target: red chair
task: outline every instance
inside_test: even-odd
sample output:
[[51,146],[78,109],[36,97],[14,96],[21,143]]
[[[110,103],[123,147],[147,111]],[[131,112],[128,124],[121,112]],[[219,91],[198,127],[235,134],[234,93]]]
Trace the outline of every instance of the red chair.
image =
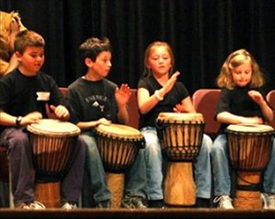
[[128,103],[129,120],[129,124],[128,125],[134,128],[138,129],[139,123],[139,118],[140,116],[138,107],[137,98],[137,90],[135,89],[131,89],[131,96]]
[[[272,107],[274,113],[275,107],[275,90],[271,90],[266,96],[266,99],[270,106]],[[275,113],[273,116],[273,120],[271,122],[267,122],[267,124],[271,126],[275,129]]]
[[216,137],[220,126],[220,123],[215,120],[214,117],[217,104],[220,94],[220,89],[198,89],[192,96],[192,101],[195,108],[197,112],[203,114],[205,122],[205,133],[211,137],[213,139]]

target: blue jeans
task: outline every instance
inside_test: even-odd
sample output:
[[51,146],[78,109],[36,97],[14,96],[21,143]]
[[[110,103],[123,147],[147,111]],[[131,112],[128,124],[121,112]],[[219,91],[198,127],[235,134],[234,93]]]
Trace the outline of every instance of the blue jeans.
[[211,152],[212,163],[213,169],[214,189],[214,194],[215,196],[226,195],[230,196],[231,183],[229,165],[228,155],[227,142],[227,136],[224,134],[219,134],[214,141],[213,146]]
[[275,193],[275,140],[274,138],[272,146],[272,150],[269,162],[266,169],[264,173],[263,184],[263,188],[264,192],[269,193]]
[[[150,127],[145,127],[141,131],[145,138],[146,143],[145,154],[146,169],[148,190],[148,200],[158,200],[163,199],[163,190],[162,186],[163,180],[163,174],[162,165],[163,163],[161,147],[157,134],[156,128]],[[200,153],[195,162],[194,167],[195,181],[197,189],[197,197],[202,198],[211,198],[211,173],[210,152],[212,144],[212,141],[210,137],[204,134]]]
[[[228,154],[227,138],[227,134],[219,134],[215,140],[212,148],[211,155],[213,168],[214,188],[214,196],[226,195],[230,195],[231,191],[230,192],[231,186],[230,170]],[[271,193],[275,193],[275,142],[273,139],[272,151],[271,155],[270,160],[264,173],[264,177],[263,186],[264,192]]]
[[[111,196],[109,189],[107,187],[107,183],[105,171],[103,165],[100,154],[99,153],[96,141],[96,139],[88,132],[86,133],[81,134],[82,138],[86,144],[87,150],[86,148],[85,167],[85,171],[87,171],[88,175],[88,177],[91,188],[90,188],[92,192],[94,201],[97,203],[102,202],[100,201],[110,200]],[[85,192],[85,187],[84,190]]]
[[[96,203],[106,200],[110,200],[111,194],[107,186],[106,175],[103,165],[101,157],[99,153],[95,137],[88,133],[82,134],[82,138],[86,143],[88,149],[87,150],[86,158],[85,167],[88,172],[88,177],[91,184],[91,190],[94,199]],[[144,149],[140,149],[133,164],[126,170],[125,175],[125,187],[124,191],[125,195],[134,196],[138,196],[146,198],[146,191],[147,187],[146,180],[145,168],[144,155]]]

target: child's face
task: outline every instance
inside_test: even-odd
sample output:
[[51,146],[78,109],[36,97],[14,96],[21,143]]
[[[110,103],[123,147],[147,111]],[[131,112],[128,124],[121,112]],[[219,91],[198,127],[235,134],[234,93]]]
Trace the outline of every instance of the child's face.
[[94,75],[100,78],[103,78],[107,76],[110,70],[112,65],[111,63],[111,59],[112,57],[111,52],[107,51],[102,51],[97,57],[95,61],[94,63],[93,61],[92,67],[93,73],[97,75]]
[[43,65],[44,61],[44,48],[42,47],[37,47],[29,46],[31,47],[27,47],[23,53],[23,54],[16,52],[17,57],[20,64],[19,67],[20,71],[25,74],[30,75],[36,75],[36,73],[40,70]]
[[166,74],[168,73],[171,67],[172,67],[170,54],[168,52],[165,46],[156,46],[158,47],[153,47],[149,55],[148,59],[147,68],[151,69],[155,74],[160,74],[158,75]]
[[235,84],[240,87],[244,87],[248,85],[250,83],[252,76],[252,68],[251,63],[250,61],[246,61],[245,63],[239,66],[232,70],[231,71],[232,77]]

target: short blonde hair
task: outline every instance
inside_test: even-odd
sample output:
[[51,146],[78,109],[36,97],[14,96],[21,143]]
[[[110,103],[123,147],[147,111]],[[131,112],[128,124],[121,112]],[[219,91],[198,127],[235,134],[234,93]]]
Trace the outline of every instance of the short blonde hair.
[[258,88],[264,85],[265,81],[263,74],[260,69],[259,65],[258,64],[254,58],[247,50],[243,49],[240,49],[230,54],[225,61],[222,66],[221,71],[218,77],[216,82],[218,87],[222,88],[224,87],[229,89],[233,89],[236,85],[233,80],[232,74],[232,70],[243,64],[248,61],[251,63],[252,71],[252,76],[250,84],[249,82],[249,87],[252,88]]

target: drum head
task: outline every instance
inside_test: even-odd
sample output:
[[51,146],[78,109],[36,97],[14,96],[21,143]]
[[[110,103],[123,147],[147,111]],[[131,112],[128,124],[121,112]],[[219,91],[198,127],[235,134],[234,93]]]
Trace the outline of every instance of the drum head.
[[112,137],[123,138],[134,139],[139,140],[143,139],[143,137],[140,131],[136,129],[129,126],[117,124],[114,124],[106,125],[101,124],[96,127],[96,130],[99,135],[103,135]]
[[271,126],[267,125],[259,124],[238,124],[234,125],[229,125],[227,128],[227,132],[237,132],[242,133],[240,132],[249,133],[255,133],[272,132],[274,130]]
[[40,134],[52,136],[74,136],[79,134],[80,133],[80,129],[75,125],[69,122],[62,121],[58,120],[50,119],[40,119],[38,123],[34,123],[30,125],[27,126],[27,130],[32,133],[35,134]]
[[164,113],[159,113],[157,120],[160,121],[169,122],[167,121],[174,122],[172,121],[183,122],[197,122],[202,123],[204,122],[203,115],[199,113],[178,113],[166,112]]

